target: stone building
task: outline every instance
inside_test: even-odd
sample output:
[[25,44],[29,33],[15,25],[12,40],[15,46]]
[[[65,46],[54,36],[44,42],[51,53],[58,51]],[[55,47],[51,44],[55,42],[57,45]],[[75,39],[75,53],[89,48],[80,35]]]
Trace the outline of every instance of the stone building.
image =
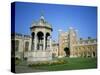
[[[12,40],[11,38],[12,44],[12,48],[11,49],[12,53],[12,57],[17,57],[15,58],[24,59],[22,58],[27,59],[28,57],[28,53],[31,53],[29,52],[34,51],[34,47],[32,47],[32,39],[31,35],[25,35],[17,33],[13,34],[12,35]],[[52,57],[58,57],[58,43],[54,41],[51,41],[52,51]],[[39,48],[42,50],[43,47]],[[49,46],[48,44],[48,48],[49,50]],[[47,48],[46,47],[46,49],[47,49]],[[14,54],[15,54],[15,55],[14,56]]]
[[[17,33],[12,34],[11,36],[12,48],[11,47],[12,51],[12,57],[15,57],[21,59],[25,59],[29,62],[42,61],[47,61],[52,60],[52,57],[65,57],[67,55],[70,57],[96,57],[97,55],[97,39],[94,39],[90,37],[87,38],[89,39],[79,39],[77,32],[74,28],[70,27],[67,32],[59,31],[58,42],[52,41],[52,35],[51,35],[53,30],[51,24],[48,23],[45,19],[43,15],[41,15],[39,20],[38,21],[34,21],[32,24],[30,28],[31,34],[32,35],[24,35]],[[64,50],[66,48],[68,49],[68,53],[66,54]]]
[[53,40],[52,43],[52,55],[53,59],[54,57],[58,57],[58,52],[59,44],[57,42]]
[[[43,35],[44,35],[41,30],[41,33],[40,31],[38,32],[37,30],[37,37],[35,40],[35,34],[33,31],[31,35],[24,35],[16,33],[17,34],[12,35],[12,57],[14,57],[14,56],[21,59],[24,58],[24,59],[28,59],[28,61],[32,61],[34,59],[35,62],[36,60],[35,61],[37,55],[38,56],[39,56],[40,59],[42,55],[43,56],[41,52],[43,52],[44,56],[46,54],[48,55],[49,53],[48,52],[50,51],[50,56],[47,58],[41,60],[51,60],[53,56],[54,57],[65,57],[66,55],[65,50],[64,52],[64,48],[67,48],[65,47],[69,48],[69,52],[70,52],[69,56],[72,57],[96,57],[97,55],[97,39],[94,39],[90,37],[86,38],[88,39],[84,39],[82,38],[78,39],[77,31],[74,30],[76,29],[70,28],[69,28],[68,32],[66,32],[60,31],[59,34],[59,38],[58,36],[59,40],[58,43],[53,40],[54,41],[51,41],[48,33],[46,34],[45,43],[44,42]],[[37,45],[34,44],[37,43]],[[38,30],[40,29],[35,29]],[[14,54],[15,51],[15,56]],[[27,58],[30,57],[29,59]],[[14,44],[15,42],[15,46]]]
[[90,38],[86,39],[81,39],[77,41],[79,42],[75,45],[73,45],[74,54],[72,55],[79,57],[97,57],[97,40],[95,39]]
[[97,39],[94,39],[90,37],[87,39],[78,39],[77,31],[73,28],[71,26],[67,32],[60,31],[59,34],[59,47],[58,56],[63,57],[67,54],[65,53],[64,48],[66,48],[66,46],[69,50],[69,56],[72,57],[96,57],[97,55]]
[[31,51],[31,36],[27,35],[23,35],[18,33],[15,33],[11,35],[11,39],[12,37],[11,41],[11,45],[12,49],[11,47],[12,57],[16,57],[21,59],[22,58],[27,58],[28,57],[27,53],[29,52],[27,51]]

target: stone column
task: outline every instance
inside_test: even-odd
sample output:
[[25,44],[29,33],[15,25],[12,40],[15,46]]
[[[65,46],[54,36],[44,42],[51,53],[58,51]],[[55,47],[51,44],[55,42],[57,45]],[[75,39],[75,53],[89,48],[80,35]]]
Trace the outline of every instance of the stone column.
[[35,50],[34,49],[34,37],[32,33],[31,35],[32,37],[30,41],[31,41],[31,51]]
[[91,53],[92,55],[92,59],[94,56],[93,55],[93,51]]
[[46,34],[44,33],[43,39],[44,37],[43,46],[43,50],[45,50],[45,42]]
[[35,31],[34,40],[34,49],[36,52],[37,48],[37,33]]
[[33,36],[31,39],[31,50],[33,50]]

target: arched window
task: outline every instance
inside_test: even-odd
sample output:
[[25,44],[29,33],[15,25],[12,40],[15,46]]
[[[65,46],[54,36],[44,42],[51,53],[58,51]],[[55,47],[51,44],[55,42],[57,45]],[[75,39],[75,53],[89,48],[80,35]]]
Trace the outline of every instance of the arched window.
[[25,51],[28,51],[29,46],[29,42],[25,42]]
[[17,40],[15,40],[15,51],[18,51],[19,49],[19,41]]

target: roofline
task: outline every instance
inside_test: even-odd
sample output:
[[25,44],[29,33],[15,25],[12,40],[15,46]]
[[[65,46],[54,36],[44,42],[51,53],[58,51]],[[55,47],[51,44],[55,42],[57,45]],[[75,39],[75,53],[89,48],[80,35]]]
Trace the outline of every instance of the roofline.
[[30,29],[37,28],[46,28],[51,30],[52,32],[53,30],[53,29],[47,26],[32,26],[34,27],[30,27]]

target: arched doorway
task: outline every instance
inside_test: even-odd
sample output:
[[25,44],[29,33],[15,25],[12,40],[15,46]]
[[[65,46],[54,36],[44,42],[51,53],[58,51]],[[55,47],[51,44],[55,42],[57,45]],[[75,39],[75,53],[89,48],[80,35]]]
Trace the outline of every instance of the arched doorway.
[[50,43],[49,45],[50,41],[50,33],[47,32],[46,35],[46,49],[50,48]]
[[67,47],[65,47],[64,50],[66,54],[66,57],[69,57],[70,55],[70,49]]
[[37,46],[37,50],[43,50],[43,35],[44,37],[43,31],[42,33],[41,31],[37,33],[37,37],[38,39],[37,42],[38,40]]

